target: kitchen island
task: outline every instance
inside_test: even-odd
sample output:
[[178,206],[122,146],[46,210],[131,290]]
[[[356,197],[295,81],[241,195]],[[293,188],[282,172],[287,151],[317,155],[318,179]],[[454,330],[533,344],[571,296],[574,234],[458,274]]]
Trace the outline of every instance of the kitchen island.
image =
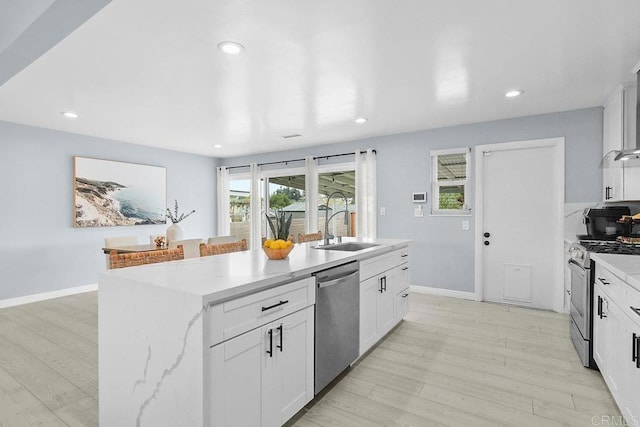
[[[391,254],[408,248],[409,240],[380,239],[377,246],[353,252],[314,249],[319,242],[298,244],[285,260],[270,261],[261,250],[257,250],[107,271],[100,276],[99,299],[99,338],[100,424],[104,426],[137,425],[205,426],[229,424],[229,417],[239,414],[247,419],[257,415],[264,425],[279,425],[313,397],[313,305],[315,301],[314,272],[354,261],[366,261],[368,271],[378,274],[371,265],[380,264],[391,270],[395,265]],[[255,380],[264,390],[254,396],[255,387],[245,386],[244,405],[232,409],[233,403],[221,404],[233,391],[228,384],[245,384]],[[282,338],[288,326],[297,339],[295,352],[285,352]],[[269,333],[271,348],[268,357],[251,364],[251,357],[264,356],[262,338]],[[265,315],[255,315],[253,305],[263,303],[262,309]],[[293,353],[299,356],[294,362],[285,358]],[[282,358],[279,367],[274,352]],[[273,401],[279,392],[283,401]],[[291,320],[289,325],[280,321],[284,318]],[[234,350],[238,357],[232,359],[230,355]],[[253,345],[251,339],[258,339],[258,345]],[[408,276],[408,265],[402,271]],[[383,287],[387,290],[386,275]]]

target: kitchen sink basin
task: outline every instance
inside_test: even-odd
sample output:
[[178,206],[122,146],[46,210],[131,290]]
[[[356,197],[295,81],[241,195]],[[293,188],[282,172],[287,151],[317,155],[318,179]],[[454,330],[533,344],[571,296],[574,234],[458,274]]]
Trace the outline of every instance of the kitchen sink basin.
[[361,242],[348,242],[346,243],[340,243],[334,244],[313,246],[314,249],[331,250],[340,251],[344,251],[353,252],[377,246],[380,244]]

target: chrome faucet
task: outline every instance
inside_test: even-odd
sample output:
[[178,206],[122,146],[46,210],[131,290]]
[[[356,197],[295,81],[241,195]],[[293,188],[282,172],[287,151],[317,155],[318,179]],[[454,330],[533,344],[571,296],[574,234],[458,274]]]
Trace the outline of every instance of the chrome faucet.
[[[347,197],[340,191],[332,192],[327,199],[326,205],[325,216],[324,241],[325,246],[326,245],[330,244],[330,239],[336,237],[328,232],[328,226],[331,219],[338,214],[344,212],[345,214],[344,224],[348,226],[349,220],[348,201]],[[336,212],[329,216],[328,214],[329,208],[329,203],[332,197],[336,196],[334,195],[339,195],[343,197],[345,202],[345,210],[340,211]]]

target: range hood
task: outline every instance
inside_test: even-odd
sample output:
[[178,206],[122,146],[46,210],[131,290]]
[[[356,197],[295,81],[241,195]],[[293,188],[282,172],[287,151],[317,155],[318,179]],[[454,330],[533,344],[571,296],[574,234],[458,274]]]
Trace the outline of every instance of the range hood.
[[603,167],[620,167],[622,163],[626,167],[640,167],[640,62],[633,68],[632,72],[636,75],[637,84],[635,89],[636,93],[635,102],[635,124],[631,125],[635,127],[635,137],[633,141],[625,141],[625,148],[622,150],[614,150],[606,154],[602,160],[601,165]]

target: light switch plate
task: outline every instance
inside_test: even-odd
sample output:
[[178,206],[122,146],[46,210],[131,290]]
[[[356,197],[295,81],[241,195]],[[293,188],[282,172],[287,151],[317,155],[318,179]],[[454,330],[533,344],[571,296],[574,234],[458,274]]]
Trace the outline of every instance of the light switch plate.
[[469,230],[470,226],[469,220],[462,220],[462,230],[467,231]]
[[380,216],[385,216],[386,214],[386,208],[384,207],[380,207]]
[[417,205],[414,209],[414,217],[423,217],[424,215],[424,210],[422,205]]

